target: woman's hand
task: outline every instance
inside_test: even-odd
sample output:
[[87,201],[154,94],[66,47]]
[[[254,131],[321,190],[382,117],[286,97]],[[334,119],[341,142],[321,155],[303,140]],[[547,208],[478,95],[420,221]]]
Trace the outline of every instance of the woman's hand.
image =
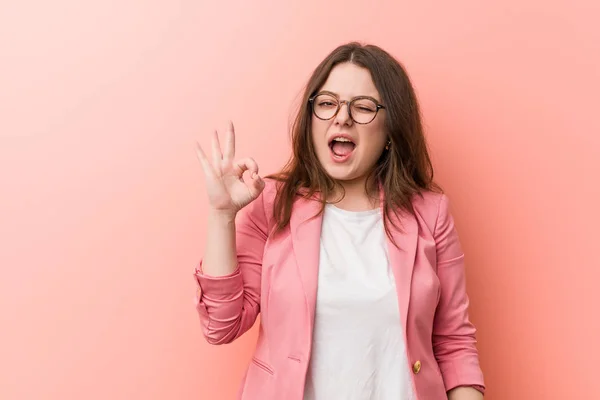
[[[208,159],[200,145],[197,145],[197,154],[203,168],[210,208],[212,212],[233,217],[237,212],[257,198],[264,188],[264,181],[258,174],[258,165],[251,157],[239,160],[234,160],[235,154],[235,134],[233,125],[230,121],[224,151],[221,153],[218,131],[214,132],[212,143],[212,164]],[[244,176],[245,171],[249,172]]]

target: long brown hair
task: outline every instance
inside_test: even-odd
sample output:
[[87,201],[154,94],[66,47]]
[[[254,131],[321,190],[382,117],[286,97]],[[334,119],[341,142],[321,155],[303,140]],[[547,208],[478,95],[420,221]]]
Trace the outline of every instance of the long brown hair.
[[391,237],[388,227],[390,213],[404,210],[414,214],[411,199],[416,194],[421,194],[422,190],[441,191],[440,187],[433,181],[433,170],[423,130],[419,106],[413,87],[403,66],[393,57],[378,46],[353,42],[337,47],[317,66],[306,85],[301,104],[292,126],[292,140],[293,152],[287,163],[279,173],[269,176],[277,181],[278,188],[274,204],[275,232],[280,232],[289,224],[294,202],[298,196],[311,197],[318,193],[322,204],[321,213],[327,200],[340,185],[327,174],[317,158],[311,134],[312,109],[309,103],[309,98],[318,92],[325,83],[332,69],[340,63],[349,62],[369,70],[375,85],[386,107],[385,118],[385,128],[389,136],[390,144],[389,150],[384,151],[367,179],[366,190],[379,186],[383,191],[384,199],[383,204],[386,232]]

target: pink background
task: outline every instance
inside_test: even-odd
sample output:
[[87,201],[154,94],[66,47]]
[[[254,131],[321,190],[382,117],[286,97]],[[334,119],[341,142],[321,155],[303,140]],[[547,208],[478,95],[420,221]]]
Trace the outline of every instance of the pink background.
[[437,175],[450,196],[467,257],[468,288],[472,299],[472,317],[479,329],[479,346],[490,400],[600,398],[599,349],[600,262],[598,256],[600,146],[599,97],[600,87],[600,7],[596,1],[331,1],[264,2],[124,0],[118,1],[3,1],[0,8],[0,394],[1,399],[116,399],[232,399],[256,337],[256,329],[230,347],[211,347],[203,341],[193,305],[194,285],[191,275],[203,249],[206,202],[193,141],[207,145],[212,129],[224,129],[229,117],[237,124],[239,156],[254,156],[264,172],[274,172],[288,156],[288,123],[305,79],[320,60],[338,44],[355,39],[377,43],[396,55],[408,68],[420,97]]

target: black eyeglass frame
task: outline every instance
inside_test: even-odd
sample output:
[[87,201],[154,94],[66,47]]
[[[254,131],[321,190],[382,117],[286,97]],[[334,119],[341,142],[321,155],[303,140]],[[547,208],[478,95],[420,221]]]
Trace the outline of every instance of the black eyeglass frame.
[[[338,115],[341,108],[342,104],[347,104],[347,110],[349,116],[353,122],[361,125],[365,125],[371,123],[376,117],[380,109],[386,109],[386,107],[378,102],[376,99],[370,96],[358,96],[353,98],[349,100],[340,100],[336,94],[327,91],[323,91],[311,96],[308,100],[311,106],[312,113],[319,119],[324,120],[330,120]],[[373,117],[370,121],[366,122],[357,122],[352,115],[351,109],[354,102],[359,100],[363,100],[365,99],[370,100],[376,105],[376,109]],[[322,95],[329,95],[333,97],[337,100],[337,108],[334,114],[329,118],[323,118],[319,117],[315,111],[314,101],[317,97]]]

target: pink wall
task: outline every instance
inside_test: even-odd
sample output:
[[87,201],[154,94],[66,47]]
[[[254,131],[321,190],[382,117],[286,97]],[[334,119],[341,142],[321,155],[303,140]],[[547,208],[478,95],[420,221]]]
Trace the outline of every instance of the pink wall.
[[0,399],[79,399],[232,399],[257,331],[228,347],[212,348],[202,340],[193,304],[194,288],[191,273],[202,251],[206,204],[194,148],[196,138],[206,145],[213,127],[225,128],[228,117],[237,123],[239,155],[254,155],[264,172],[272,172],[284,161],[288,148],[287,124],[302,85],[317,62],[336,45],[353,38],[378,43],[399,57],[408,67],[419,93],[439,179],[451,197],[467,257],[473,320],[479,328],[480,351],[491,400],[600,398],[600,380],[597,376],[600,301],[598,252],[600,147],[599,101],[600,83],[600,33],[597,1],[421,1],[417,2],[309,1],[275,4],[238,1],[229,12],[230,2],[131,0],[116,2],[48,1],[3,2],[0,6],[0,196]]

